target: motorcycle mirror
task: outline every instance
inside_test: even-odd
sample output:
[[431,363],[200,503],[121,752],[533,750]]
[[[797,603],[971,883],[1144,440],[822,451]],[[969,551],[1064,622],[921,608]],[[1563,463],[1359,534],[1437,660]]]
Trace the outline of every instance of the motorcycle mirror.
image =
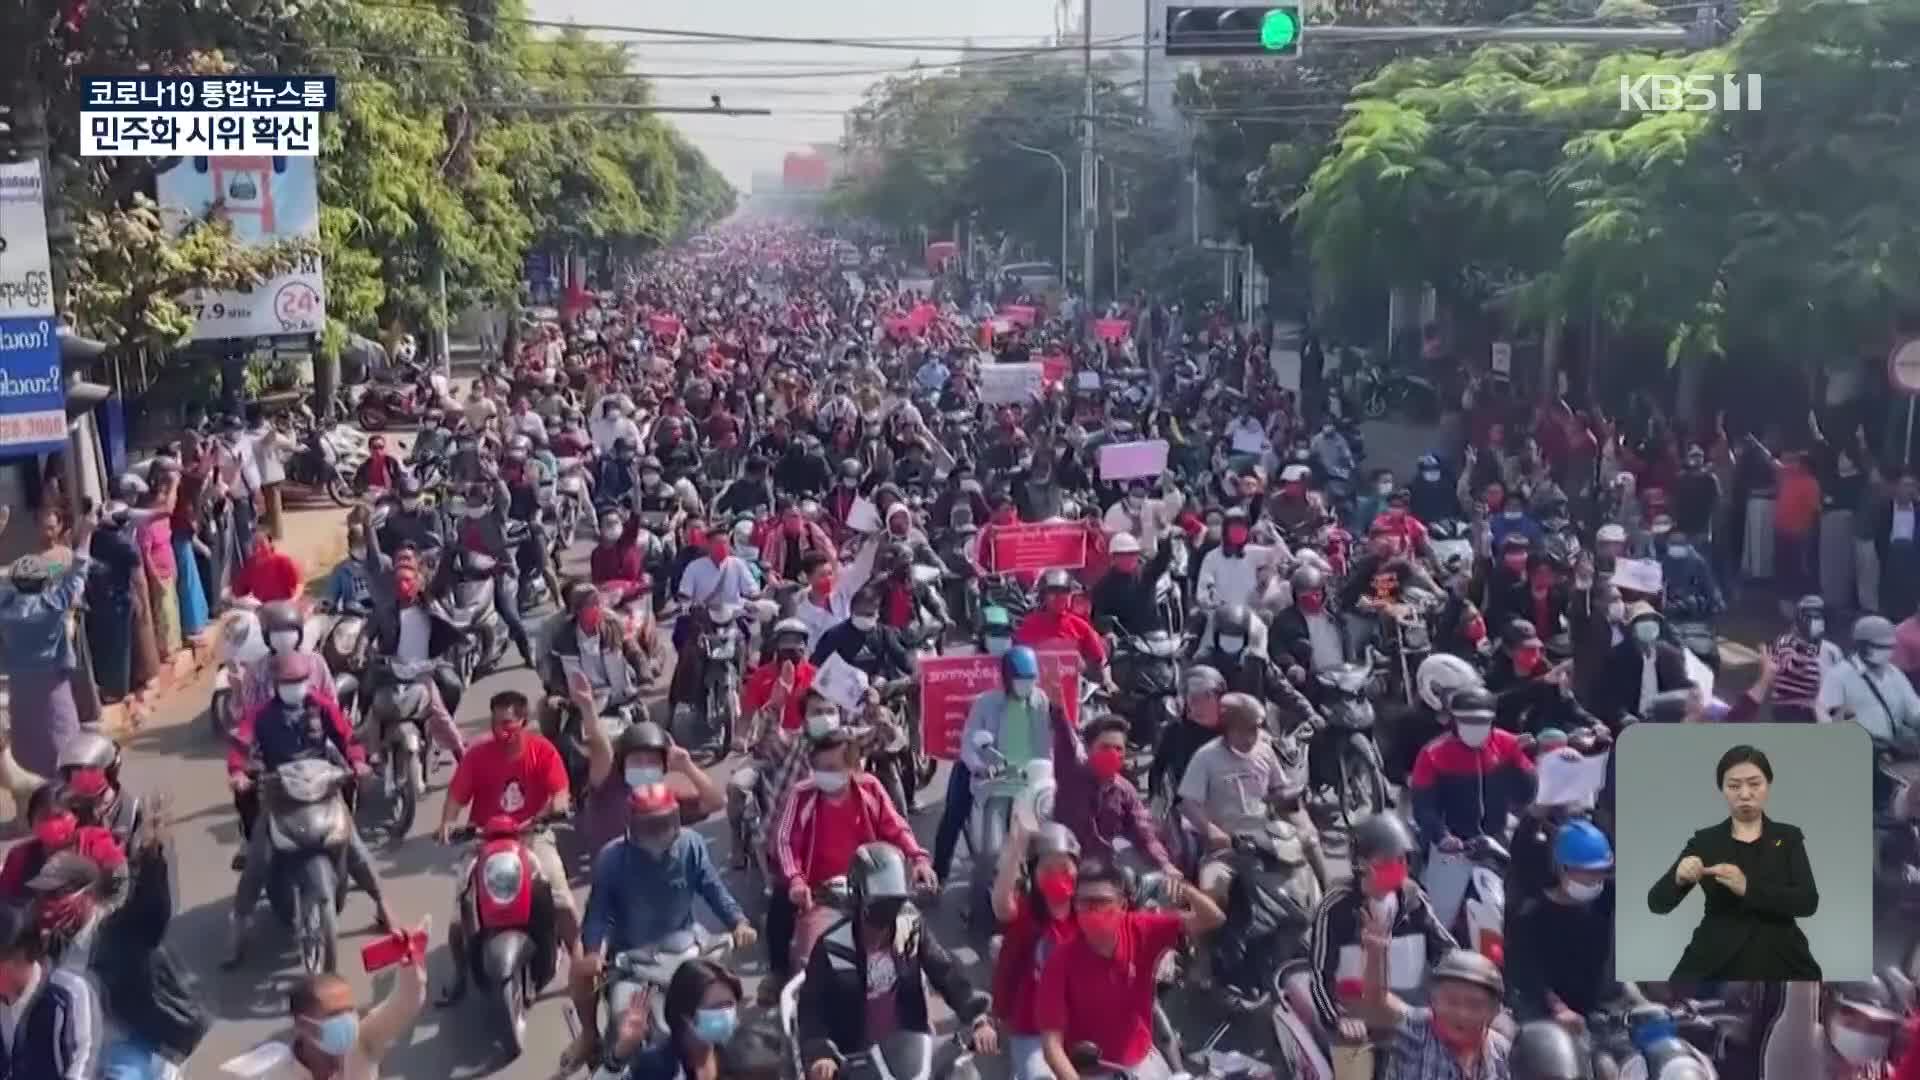
[[994,735],[990,731],[980,730],[973,734],[970,741],[976,750],[984,750],[994,745],[995,741]]

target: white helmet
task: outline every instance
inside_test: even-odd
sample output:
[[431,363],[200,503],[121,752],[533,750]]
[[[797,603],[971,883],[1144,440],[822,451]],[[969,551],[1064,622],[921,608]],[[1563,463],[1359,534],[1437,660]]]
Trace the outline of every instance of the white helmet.
[[1109,555],[1117,555],[1140,554],[1142,550],[1140,543],[1130,532],[1119,532],[1113,536],[1109,544]]
[[1416,674],[1416,683],[1419,695],[1426,704],[1437,712],[1443,712],[1448,699],[1464,688],[1482,686],[1480,674],[1466,660],[1450,654],[1439,653],[1429,657],[1419,665]]

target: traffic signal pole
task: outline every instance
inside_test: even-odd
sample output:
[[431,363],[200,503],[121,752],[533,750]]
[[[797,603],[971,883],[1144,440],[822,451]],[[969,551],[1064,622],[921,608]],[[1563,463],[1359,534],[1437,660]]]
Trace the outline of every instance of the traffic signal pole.
[[1088,308],[1092,308],[1095,280],[1095,258],[1097,215],[1097,187],[1094,115],[1095,97],[1093,62],[1093,0],[1083,0],[1083,58],[1084,114],[1082,126],[1080,176],[1081,182],[1082,272],[1083,297]]

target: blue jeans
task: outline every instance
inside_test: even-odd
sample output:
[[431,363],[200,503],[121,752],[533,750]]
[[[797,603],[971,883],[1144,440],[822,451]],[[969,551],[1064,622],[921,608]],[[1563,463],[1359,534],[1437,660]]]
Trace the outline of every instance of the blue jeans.
[[125,1036],[109,1044],[102,1055],[101,1080],[178,1080],[184,1074],[164,1056],[136,1036]]
[[[941,881],[946,881],[959,839],[965,830],[972,810],[971,775],[965,763],[954,761],[950,767],[945,806],[936,834],[933,861],[934,868]],[[987,864],[993,855],[974,852],[969,854],[977,868]]]

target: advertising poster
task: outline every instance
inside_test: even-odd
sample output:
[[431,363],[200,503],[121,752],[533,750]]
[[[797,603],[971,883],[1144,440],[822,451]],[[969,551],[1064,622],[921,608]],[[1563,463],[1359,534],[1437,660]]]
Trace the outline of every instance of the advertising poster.
[[[320,237],[315,157],[186,157],[156,176],[156,199],[170,218],[180,224],[214,215],[231,223],[237,242],[250,247],[266,247],[284,239]],[[313,334],[324,330],[326,319],[324,280],[319,258],[313,255],[291,270],[245,292],[203,292],[184,299],[196,315],[193,342]]]
[[44,186],[39,161],[0,164],[0,319],[26,319],[49,318],[55,314],[52,299],[51,266],[47,239]]

